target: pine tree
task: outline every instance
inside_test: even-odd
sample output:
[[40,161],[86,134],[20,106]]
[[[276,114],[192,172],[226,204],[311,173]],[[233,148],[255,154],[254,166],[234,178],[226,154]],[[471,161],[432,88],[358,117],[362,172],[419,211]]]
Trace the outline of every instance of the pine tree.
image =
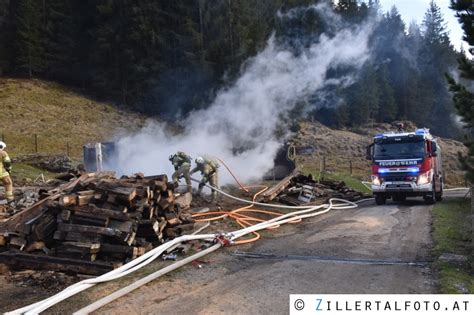
[[395,119],[397,112],[397,108],[394,97],[394,92],[392,88],[389,83],[388,76],[388,70],[386,65],[384,63],[377,72],[377,81],[379,88],[379,109],[378,111],[377,120],[381,122],[391,122]]
[[425,14],[423,22],[424,32],[424,36],[425,40],[430,44],[435,45],[450,45],[449,38],[449,33],[447,30],[447,23],[445,22],[441,12],[441,10],[434,0],[431,0],[428,8]]
[[361,125],[368,122],[372,122],[377,120],[379,109],[379,103],[380,93],[379,86],[377,82],[377,75],[372,64],[367,64],[362,70],[362,72],[358,82],[349,88],[348,101],[351,105],[350,118],[351,116],[351,124],[354,126]]
[[456,63],[456,53],[450,43],[448,33],[445,22],[440,9],[433,0],[431,1],[425,15],[422,25],[422,31],[423,39],[420,50],[419,59],[421,80],[425,82],[429,82],[432,92],[433,101],[430,107],[426,109],[430,114],[427,125],[437,131],[439,135],[443,136],[460,137],[460,132],[454,123],[452,115],[454,108],[444,77],[444,73],[450,70]]
[[42,9],[39,1],[33,0],[19,0],[10,2],[13,7],[13,14],[15,39],[13,43],[14,57],[14,62],[17,72],[27,74],[31,77],[36,73],[45,68],[43,39],[41,31],[42,29]]
[[[464,142],[468,149],[468,155],[460,155],[460,160],[463,167],[466,172],[466,178],[474,184],[474,141],[472,137],[472,131],[474,127],[474,93],[461,83],[456,81],[448,75],[446,75],[450,88],[453,93],[453,100],[458,113],[461,117],[466,129],[470,131]],[[468,42],[471,51],[473,50],[474,42],[474,29],[473,25],[474,17],[474,9],[472,1],[462,0],[451,0],[451,8],[456,11],[456,15],[464,31],[464,40]],[[474,79],[474,62],[467,58],[465,54],[461,54],[458,59],[459,69],[462,78],[466,84],[471,84]]]
[[8,68],[8,52],[9,54],[8,47],[8,21],[9,1],[0,1],[0,75],[2,75],[4,71]]

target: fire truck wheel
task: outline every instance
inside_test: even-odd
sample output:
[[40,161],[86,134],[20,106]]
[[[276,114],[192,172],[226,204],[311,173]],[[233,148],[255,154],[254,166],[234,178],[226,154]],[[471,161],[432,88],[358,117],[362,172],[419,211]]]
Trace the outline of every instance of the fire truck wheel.
[[433,185],[432,192],[424,196],[425,203],[428,204],[435,204],[437,200],[436,198],[436,194],[435,185],[433,182]]
[[442,198],[443,194],[443,184],[441,181],[441,186],[440,191],[435,194],[435,197],[436,201],[442,201],[443,197]]
[[377,205],[384,205],[386,202],[386,197],[384,195],[380,194],[376,194],[375,197],[375,201]]

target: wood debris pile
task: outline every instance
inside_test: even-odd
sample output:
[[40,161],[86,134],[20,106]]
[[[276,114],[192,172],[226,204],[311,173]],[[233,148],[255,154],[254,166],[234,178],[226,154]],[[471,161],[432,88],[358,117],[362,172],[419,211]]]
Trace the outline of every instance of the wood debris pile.
[[313,179],[311,175],[307,176],[303,175],[298,171],[296,170],[270,189],[262,194],[259,201],[268,202],[275,200],[288,205],[297,206],[311,204],[318,204],[325,203],[331,198],[337,198],[352,201],[356,201],[361,199],[370,197],[370,195],[356,191],[350,188],[342,181],[323,180],[317,181]]
[[131,177],[115,178],[113,172],[98,172],[84,175],[58,188],[42,194],[40,201],[31,207],[0,223],[0,262],[18,267],[33,269],[43,269],[90,274],[101,274],[143,254],[164,241],[178,236],[194,228],[194,221],[191,216],[183,211],[191,202],[191,194],[175,195],[173,183],[169,183],[166,175],[144,177],[141,173]]

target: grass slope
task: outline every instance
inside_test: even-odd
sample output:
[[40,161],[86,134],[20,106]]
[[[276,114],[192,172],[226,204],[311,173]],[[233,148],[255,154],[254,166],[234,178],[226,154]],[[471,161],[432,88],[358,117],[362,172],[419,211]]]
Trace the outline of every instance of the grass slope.
[[59,84],[37,80],[5,79],[0,79],[0,107],[2,111],[2,122],[0,126],[0,138],[3,134],[4,139],[8,146],[8,152],[13,156],[31,153],[35,151],[34,134],[37,134],[38,144],[38,152],[43,153],[66,153],[68,141],[72,158],[80,158],[82,154],[82,147],[85,143],[110,139],[117,133],[134,130],[143,126],[146,118],[137,114],[119,110],[112,105],[95,101]]
[[434,250],[435,260],[435,264],[438,268],[439,272],[439,287],[440,293],[458,294],[461,293],[474,293],[474,275],[468,263],[462,266],[455,266],[439,260],[439,256],[445,253],[464,255],[468,257],[472,261],[471,237],[470,200],[466,199],[448,199],[444,201],[436,204],[433,210],[433,236],[435,244]]

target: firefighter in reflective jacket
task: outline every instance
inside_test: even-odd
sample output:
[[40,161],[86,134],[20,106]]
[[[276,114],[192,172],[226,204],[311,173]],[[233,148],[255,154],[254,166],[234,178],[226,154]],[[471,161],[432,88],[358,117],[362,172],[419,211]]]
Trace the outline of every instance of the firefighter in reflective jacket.
[[9,157],[7,152],[5,151],[6,145],[4,142],[0,141],[0,180],[3,185],[5,189],[5,197],[10,205],[14,202],[13,189],[13,184],[10,176],[11,168],[11,161]]
[[169,159],[174,167],[175,171],[172,175],[172,179],[175,187],[178,187],[180,178],[184,177],[187,187],[187,192],[192,192],[192,186],[190,176],[191,161],[191,157],[184,152],[178,151],[176,154],[170,155]]
[[[212,160],[201,157],[197,157],[195,161],[197,166],[191,171],[191,175],[196,172],[201,171],[202,179],[199,185],[198,191],[198,195],[200,195],[205,184],[209,183],[213,187],[218,188],[218,172],[219,164]],[[217,191],[212,188],[212,197],[211,202],[217,202]]]

